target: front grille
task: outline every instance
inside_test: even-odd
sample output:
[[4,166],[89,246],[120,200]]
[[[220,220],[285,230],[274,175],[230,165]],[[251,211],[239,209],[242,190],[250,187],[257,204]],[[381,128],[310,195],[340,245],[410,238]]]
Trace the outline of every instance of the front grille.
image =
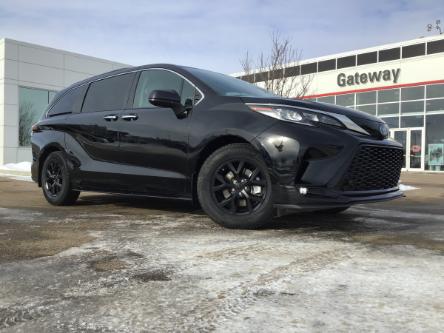
[[357,154],[354,158],[341,184],[342,191],[364,191],[389,189],[397,186],[400,176],[403,160],[403,150],[398,148],[374,146],[361,146]]

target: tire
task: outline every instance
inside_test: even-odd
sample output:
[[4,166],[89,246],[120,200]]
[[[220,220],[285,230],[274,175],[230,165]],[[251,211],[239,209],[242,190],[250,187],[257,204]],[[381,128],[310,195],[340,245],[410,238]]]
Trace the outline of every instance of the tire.
[[48,203],[58,206],[71,205],[75,203],[81,192],[72,190],[71,185],[71,181],[67,165],[62,152],[58,151],[57,152],[53,152],[46,158],[42,167],[41,174],[42,187],[43,193]]
[[215,222],[227,228],[248,229],[255,229],[264,227],[271,222],[273,215],[273,209],[271,181],[267,167],[259,153],[249,144],[230,144],[217,150],[206,159],[201,168],[198,176],[197,187],[198,198],[202,208]]
[[345,206],[347,207],[340,207],[325,209],[317,211],[314,213],[329,214],[338,214],[343,212],[349,208],[351,207],[349,206]]

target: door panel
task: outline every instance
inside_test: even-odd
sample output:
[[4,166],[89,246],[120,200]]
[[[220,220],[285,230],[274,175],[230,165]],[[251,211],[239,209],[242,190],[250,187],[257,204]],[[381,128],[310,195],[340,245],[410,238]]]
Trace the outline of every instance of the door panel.
[[[152,90],[175,90],[180,95],[183,106],[188,105],[194,106],[195,87],[184,78],[176,73],[168,70],[158,69],[152,69],[141,72],[138,84],[134,94],[133,109],[122,112],[120,116],[121,127],[119,160],[127,172],[125,177],[126,183],[130,184],[134,191],[156,195],[182,197],[190,197],[192,193],[187,193],[187,184],[190,180],[188,173],[188,135],[190,118],[186,117],[179,119],[172,109],[156,107],[148,102],[148,97]],[[133,116],[131,120],[128,116]]]
[[421,169],[422,155],[423,148],[422,141],[422,130],[410,130],[410,141],[409,152],[410,150],[409,167],[410,169],[414,168],[415,169]]

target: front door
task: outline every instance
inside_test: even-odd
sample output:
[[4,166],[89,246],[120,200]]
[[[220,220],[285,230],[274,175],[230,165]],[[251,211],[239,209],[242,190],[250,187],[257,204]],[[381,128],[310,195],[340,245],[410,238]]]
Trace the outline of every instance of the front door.
[[420,171],[424,170],[424,141],[425,141],[423,128],[405,128],[401,129],[392,129],[390,132],[392,138],[402,144],[404,148],[404,152],[403,171]]
[[132,192],[147,193],[151,195],[178,197],[188,197],[187,186],[189,181],[188,168],[188,153],[189,117],[178,118],[171,108],[160,108],[153,105],[148,101],[148,97],[153,90],[174,90],[180,95],[183,106],[188,105],[192,107],[194,98],[195,90],[194,86],[177,73],[164,69],[149,69],[141,72],[134,95],[132,108],[124,111],[120,114],[121,124],[119,160],[126,170],[128,174],[124,182],[130,187]]

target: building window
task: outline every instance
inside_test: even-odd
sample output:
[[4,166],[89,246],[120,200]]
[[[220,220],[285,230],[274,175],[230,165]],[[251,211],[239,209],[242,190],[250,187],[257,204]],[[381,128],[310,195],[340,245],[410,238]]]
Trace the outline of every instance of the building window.
[[336,104],[341,106],[345,106],[347,107],[349,106],[354,107],[355,101],[355,94],[344,94],[342,95],[337,95],[336,98]]
[[381,119],[386,122],[389,127],[392,128],[399,128],[399,117],[382,117]]
[[429,42],[427,44],[427,54],[432,54],[437,53],[444,52],[444,39],[442,40],[435,41]]
[[378,102],[381,103],[390,102],[399,101],[399,89],[392,89],[388,90],[380,90],[378,93]]
[[286,77],[291,77],[300,75],[300,66],[295,66],[291,67],[285,68],[284,75]]
[[424,116],[420,115],[422,116],[402,116],[401,119],[401,126],[402,128],[419,127],[423,127],[424,125]]
[[402,114],[407,113],[423,113],[424,111],[424,102],[423,100],[421,101],[412,101],[402,102],[401,105],[401,112]]
[[395,60],[400,59],[400,48],[393,48],[391,49],[383,50],[379,51],[379,62]]
[[426,115],[426,146],[425,167],[427,170],[438,171],[444,171],[444,132],[442,129],[442,124],[444,124],[444,114],[437,115]]
[[434,99],[430,100],[427,100],[426,103],[426,110],[427,112],[436,111],[444,111],[444,99]]
[[350,67],[356,66],[356,57],[354,54],[353,56],[349,56],[340,58],[337,59],[337,69]]
[[377,52],[375,51],[376,52],[372,52],[360,54],[357,57],[357,63],[358,65],[362,65],[376,63],[377,61]]
[[56,93],[55,91],[51,91],[40,89],[23,87],[19,87],[19,146],[29,146],[31,137],[31,126],[39,120],[48,105],[54,97]]
[[426,97],[429,98],[437,98],[444,97],[444,84],[437,84],[433,85],[429,85],[427,86]]
[[326,97],[318,98],[317,101],[320,102],[324,103],[335,104],[335,96],[328,96]]
[[365,112],[372,115],[376,115],[376,104],[368,104],[366,105],[360,105],[356,106],[356,108],[357,110]]
[[392,103],[378,104],[378,115],[390,115],[399,114],[399,102],[395,103]]
[[356,104],[360,105],[365,104],[372,104],[376,103],[376,91],[373,91],[369,92],[357,93],[357,99]]
[[329,59],[331,60],[320,61],[318,64],[318,72],[329,71],[327,70],[332,70],[336,69],[336,59]]
[[402,47],[402,58],[408,58],[412,57],[425,55],[425,43],[420,43],[422,44],[416,44]]
[[301,73],[302,75],[307,74],[315,73],[317,70],[317,63],[311,63],[307,64],[301,65]]
[[402,88],[401,91],[401,100],[406,101],[411,100],[415,100],[424,99],[424,86],[420,86],[418,87]]

